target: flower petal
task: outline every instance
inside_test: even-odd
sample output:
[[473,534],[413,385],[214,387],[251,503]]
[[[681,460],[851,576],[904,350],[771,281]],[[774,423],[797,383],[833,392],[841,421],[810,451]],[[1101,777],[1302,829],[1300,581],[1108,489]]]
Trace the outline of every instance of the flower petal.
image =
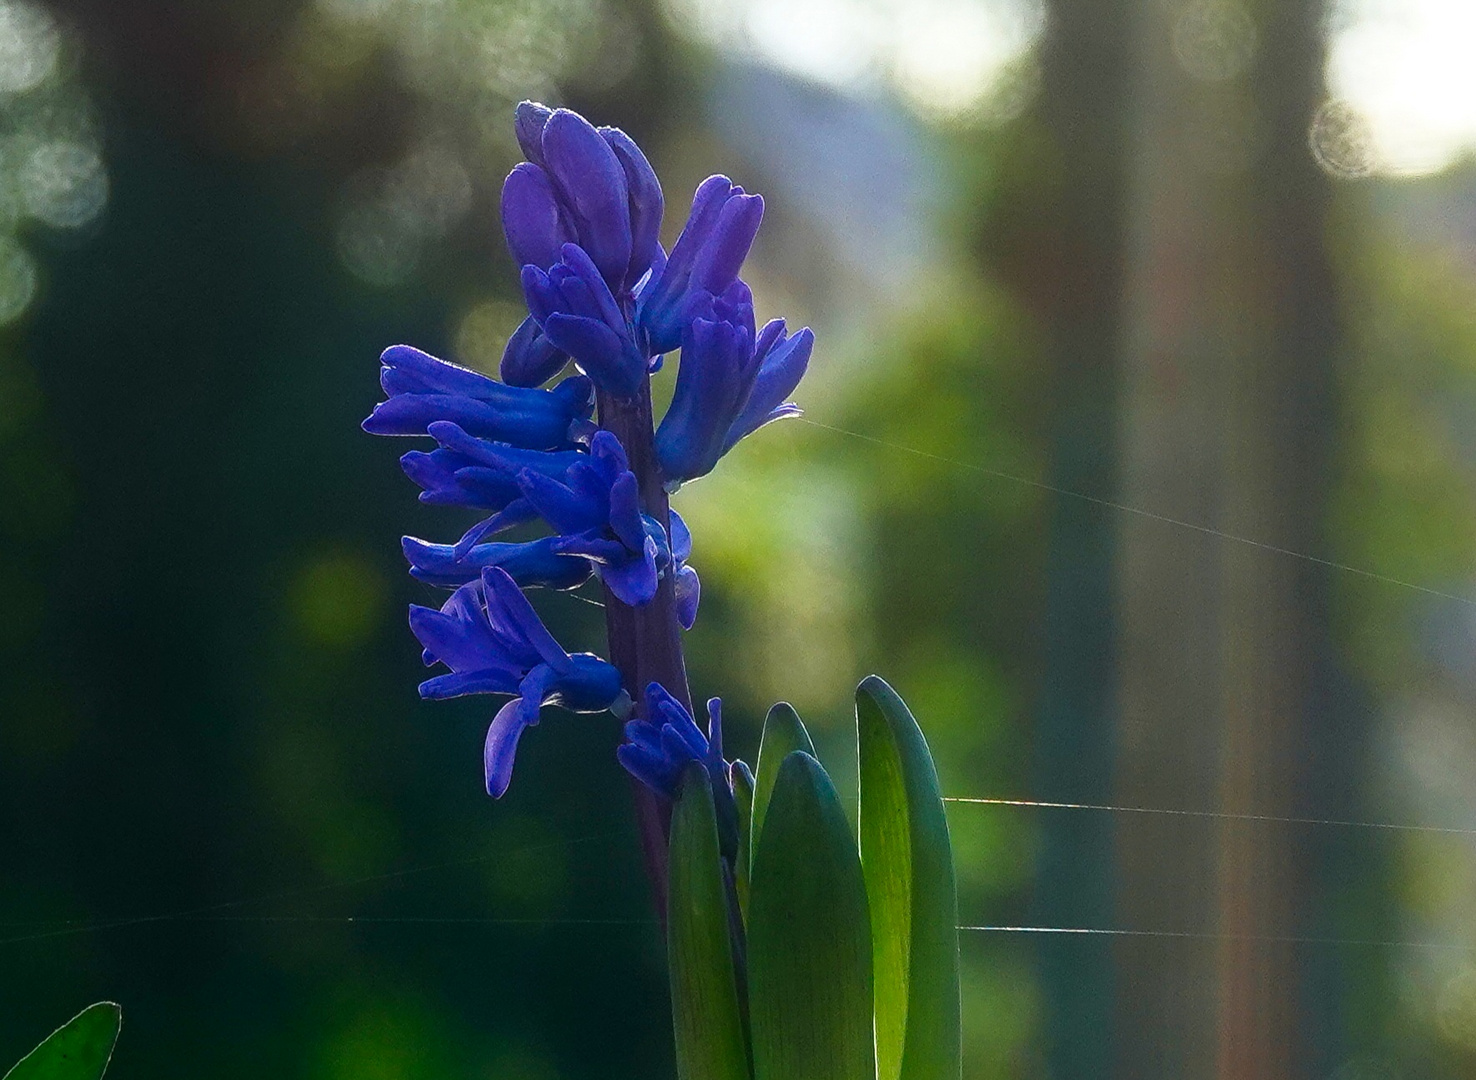
[[524,154],[530,162],[543,167],[542,133],[554,110],[539,103],[525,100],[516,107],[514,125],[515,135]]
[[690,631],[695,623],[700,600],[700,581],[697,573],[691,566],[683,566],[677,572],[674,583],[678,619],[684,630]]
[[623,561],[605,564],[600,571],[601,578],[616,597],[629,606],[642,606],[650,602],[655,596],[659,583],[655,562],[656,544],[652,538],[646,536],[641,555]]
[[607,282],[620,283],[630,263],[632,246],[629,194],[624,170],[609,143],[581,115],[561,108],[550,116],[542,130],[541,149],[548,170],[563,202],[572,210],[581,243]]
[[504,382],[509,385],[523,387],[537,387],[557,375],[570,358],[549,340],[531,314],[517,329],[506,344],[500,363],[500,373]]
[[664,207],[664,200],[659,181],[648,160],[635,142],[619,128],[602,127],[597,130],[610,146],[625,173],[629,197],[632,244],[631,258],[625,278],[626,288],[632,288],[651,267],[659,249],[659,233]]
[[444,700],[467,695],[489,693],[513,693],[517,685],[517,673],[488,669],[490,670],[445,674],[426,680],[419,685],[419,694],[423,700]]
[[566,664],[568,655],[547,630],[522,592],[506,572],[495,566],[482,571],[482,582],[486,599],[489,621],[494,625],[515,631],[539,656],[543,661],[555,670]]
[[546,172],[537,165],[525,162],[514,167],[505,180],[502,188],[501,217],[507,244],[517,267],[531,264],[546,270],[558,262],[560,249],[573,239],[572,231],[561,213],[552,182]]
[[518,741],[523,731],[538,722],[538,700],[530,700],[525,690],[523,695],[508,702],[498,711],[489,727],[484,744],[484,778],[486,790],[490,796],[500,799],[510,784]]

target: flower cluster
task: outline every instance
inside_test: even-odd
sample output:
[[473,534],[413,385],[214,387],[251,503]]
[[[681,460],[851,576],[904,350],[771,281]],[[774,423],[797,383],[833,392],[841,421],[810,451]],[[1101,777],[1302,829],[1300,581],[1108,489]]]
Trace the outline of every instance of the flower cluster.
[[[516,109],[515,131],[525,156],[502,186],[502,224],[530,314],[506,343],[497,380],[401,344],[381,355],[381,384],[386,396],[362,425],[372,434],[425,437],[436,446],[403,454],[401,468],[421,489],[421,501],[476,510],[477,521],[453,544],[404,537],[401,544],[413,578],[454,592],[440,609],[412,606],[409,620],[427,663],[450,669],[420,685],[425,699],[485,693],[515,695],[490,724],[485,751],[486,790],[496,797],[507,789],[519,736],[549,703],[578,712],[630,713],[637,676],[588,653],[568,654],[552,639],[521,589],[573,589],[597,577],[610,604],[642,609],[665,594],[668,616],[686,630],[694,624],[700,592],[688,528],[662,495],[706,473],[742,438],[772,420],[799,414],[788,398],[806,371],[814,339],[808,328],[789,335],[781,319],[756,330],[752,294],[739,275],[762,219],[763,201],[720,175],[703,181],[669,257],[658,241],[665,202],[656,174],[638,146],[618,128],[597,128],[572,111],[525,102]],[[619,760],[654,790],[669,795],[685,760],[711,758],[722,769],[719,714],[714,710],[712,738],[703,737],[670,687],[653,684],[641,694],[644,719],[630,726]],[[628,447],[593,420],[595,405],[650,404],[650,377],[677,348],[682,353],[671,404],[655,431],[635,432],[643,474],[633,471]],[[508,540],[504,532],[542,525],[545,535]],[[547,388],[572,363],[579,370]]]

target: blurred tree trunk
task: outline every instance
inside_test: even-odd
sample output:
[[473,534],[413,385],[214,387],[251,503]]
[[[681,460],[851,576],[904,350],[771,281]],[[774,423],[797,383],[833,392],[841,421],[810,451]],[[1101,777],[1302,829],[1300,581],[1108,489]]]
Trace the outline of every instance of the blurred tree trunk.
[[[1130,29],[1120,0],[1054,0],[1043,49],[1041,101],[1024,155],[1029,180],[1006,204],[1012,216],[1001,222],[1003,269],[1040,319],[1050,371],[1053,425],[1050,483],[1062,491],[1112,497],[1116,478],[1115,421],[1121,332],[1125,178],[1129,154]],[[1034,742],[1034,796],[1051,801],[1107,801],[1111,792],[1114,713],[1113,519],[1101,505],[1060,494],[1051,500],[1045,605],[1044,670]],[[1042,974],[1048,1074],[1055,1080],[1098,1080],[1111,1055],[1113,986],[1110,942],[1105,938],[1042,935],[1037,945]],[[1112,925],[1112,822],[1106,816],[1048,813],[1039,820],[1042,829],[1031,921],[1056,927],[1103,927]]]
[[[1329,186],[1307,151],[1307,130],[1322,88],[1321,3],[1316,0],[1253,0],[1248,4],[1141,0],[1137,152],[1130,194],[1131,252],[1127,277],[1122,490],[1128,504],[1300,552],[1326,556],[1322,533],[1332,438],[1333,358],[1337,342],[1334,292],[1324,240]],[[1305,813],[1306,757],[1321,738],[1313,706],[1324,686],[1328,638],[1325,569],[1312,563],[1150,520],[1125,516],[1119,521],[1122,713],[1116,797],[1125,804],[1290,816]],[[1145,820],[1122,826],[1119,910],[1123,926],[1218,933],[1216,946],[1127,941],[1116,952],[1125,993],[1119,1003],[1116,1075],[1126,1078],[1284,1080],[1310,1074],[1304,976],[1294,947],[1250,939],[1296,935],[1308,917],[1305,835],[1282,826]]]

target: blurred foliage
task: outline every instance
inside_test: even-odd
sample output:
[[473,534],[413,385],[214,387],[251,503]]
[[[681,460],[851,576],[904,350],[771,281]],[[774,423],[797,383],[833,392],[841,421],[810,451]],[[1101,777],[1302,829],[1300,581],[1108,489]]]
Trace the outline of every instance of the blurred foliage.
[[[1334,618],[1360,678],[1373,688],[1384,715],[1361,771],[1374,818],[1426,822],[1468,822],[1476,808],[1466,777],[1476,746],[1469,719],[1476,695],[1471,657],[1476,635],[1470,584],[1476,564],[1476,449],[1471,436],[1476,401],[1476,278],[1457,239],[1430,235],[1417,219],[1467,196],[1476,173],[1469,164],[1408,194],[1389,184],[1342,202],[1338,243],[1352,333],[1343,378],[1347,403],[1340,475],[1329,531],[1344,562],[1436,591],[1424,593],[1389,583],[1341,581]],[[1471,985],[1472,918],[1476,913],[1476,875],[1465,839],[1428,834],[1400,835],[1381,845],[1362,844],[1363,857],[1382,857],[1383,876],[1350,876],[1337,917],[1341,928],[1398,940],[1440,940],[1453,950],[1392,949],[1365,958],[1347,972],[1349,1025],[1367,1068],[1400,1068],[1415,1076],[1464,1076],[1476,1062]],[[1369,214],[1380,202],[1392,204],[1393,213]]]

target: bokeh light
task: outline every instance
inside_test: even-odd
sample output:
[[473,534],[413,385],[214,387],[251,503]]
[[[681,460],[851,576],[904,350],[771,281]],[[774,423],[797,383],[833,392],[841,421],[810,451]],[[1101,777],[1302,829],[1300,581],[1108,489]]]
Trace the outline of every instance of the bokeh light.
[[20,171],[20,184],[27,211],[36,219],[58,228],[76,228],[93,220],[103,209],[108,193],[108,181],[100,156],[94,147],[72,141],[54,141],[37,146],[28,156]]
[[37,270],[34,260],[21,244],[11,235],[0,234],[0,324],[12,322],[26,310],[35,294],[37,286]]
[[689,32],[729,54],[764,62],[801,76],[852,92],[892,84],[921,113],[943,118],[980,112],[994,118],[986,103],[996,90],[1020,88],[1009,77],[1012,66],[1030,51],[1045,29],[1044,6],[1037,0],[884,0],[878,3],[858,3],[853,0],[667,0],[675,20]]
[[394,169],[368,169],[350,180],[341,206],[337,230],[339,253],[347,269],[366,282],[389,287],[405,281],[418,268],[425,245],[440,238],[468,212],[473,192],[469,175],[458,157],[440,145],[430,144],[416,151]]
[[1439,171],[1476,147],[1476,65],[1472,59],[1476,40],[1476,5],[1466,0],[1342,0],[1336,5],[1327,75],[1331,93],[1344,101],[1366,121],[1374,154],[1372,167],[1385,174],[1416,175]]
[[1314,115],[1309,131],[1309,146],[1315,159],[1324,170],[1335,177],[1350,178],[1368,175],[1373,170],[1378,159],[1373,135],[1364,116],[1346,101],[1335,100],[1324,103]]
[[48,11],[36,5],[12,1],[0,5],[0,94],[16,94],[31,90],[52,74],[56,66],[60,49],[60,34],[54,19]]
[[1256,27],[1246,9],[1234,0],[1196,0],[1181,11],[1175,22],[1172,37],[1173,52],[1181,67],[1193,77],[1208,82],[1224,82],[1242,75],[1251,61],[1256,45]]

